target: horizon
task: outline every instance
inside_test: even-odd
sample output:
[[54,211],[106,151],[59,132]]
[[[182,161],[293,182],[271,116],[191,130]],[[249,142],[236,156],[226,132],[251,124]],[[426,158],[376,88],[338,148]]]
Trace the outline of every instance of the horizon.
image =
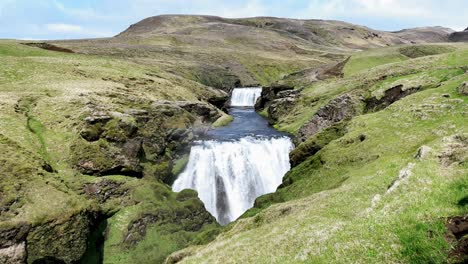
[[[28,0],[5,0],[0,5],[0,23],[11,26],[0,28],[0,39],[41,40],[56,40],[113,37],[126,29],[131,25],[149,17],[164,15],[193,15],[214,16],[229,18],[271,17],[293,19],[309,19],[336,20],[384,31],[397,31],[410,28],[439,26],[452,29],[456,31],[461,31],[467,27],[464,16],[468,11],[462,0],[449,0],[443,2],[432,0],[428,1],[414,0],[353,0],[349,1],[339,0],[326,1],[322,0],[310,0],[286,1],[244,0],[232,2],[226,1],[202,0],[189,2],[182,0],[177,0],[169,2],[164,0],[139,0],[135,1],[123,0],[112,1],[108,0],[97,1],[83,0],[72,2],[64,0],[47,0],[39,2]],[[121,10],[127,11],[122,14]]]

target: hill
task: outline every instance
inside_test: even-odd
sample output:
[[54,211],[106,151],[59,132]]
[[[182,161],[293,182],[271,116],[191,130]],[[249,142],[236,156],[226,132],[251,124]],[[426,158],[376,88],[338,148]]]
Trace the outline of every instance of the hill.
[[293,72],[339,61],[345,59],[347,55],[358,50],[400,44],[438,42],[448,41],[448,35],[452,30],[440,27],[409,29],[394,33],[375,30],[360,26],[338,21],[285,19],[266,17],[239,19],[228,19],[210,16],[164,15],[145,19],[133,25],[115,37],[107,39],[55,42],[58,46],[65,47],[80,53],[99,55],[107,55],[132,58],[140,63],[157,66],[181,76],[207,85],[226,89],[237,86],[267,85],[276,81]]
[[[0,263],[112,263],[237,262],[260,263],[267,262],[432,263],[463,261],[466,238],[462,230],[467,212],[467,96],[468,46],[464,43],[432,43],[448,41],[450,30],[437,27],[385,32],[337,21],[260,18],[232,19],[202,16],[160,16],[142,20],[113,38],[25,43],[17,40],[0,40],[0,210]],[[225,123],[230,118],[223,111],[231,87],[258,85],[266,86],[257,108],[277,129],[291,133],[295,138],[296,148],[290,155],[293,167],[276,193],[258,198],[254,207],[238,220],[224,228],[218,225],[193,191],[171,192],[170,185],[187,162],[189,147],[208,127]]]
[[454,32],[449,35],[449,40],[455,42],[468,42],[468,28],[463,31],[459,32]]

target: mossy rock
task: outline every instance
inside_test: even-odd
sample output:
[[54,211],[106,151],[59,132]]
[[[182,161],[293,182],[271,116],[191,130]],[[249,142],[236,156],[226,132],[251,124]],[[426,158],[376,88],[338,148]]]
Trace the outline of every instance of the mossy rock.
[[465,82],[458,88],[458,92],[459,94],[467,96],[468,94],[468,82]]
[[93,222],[95,218],[95,213],[89,210],[85,210],[76,214],[64,219],[59,219],[49,222],[41,224],[32,228],[27,237],[27,241],[28,263],[34,263],[51,258],[67,263],[75,263],[79,261],[87,250],[87,240],[92,228]]

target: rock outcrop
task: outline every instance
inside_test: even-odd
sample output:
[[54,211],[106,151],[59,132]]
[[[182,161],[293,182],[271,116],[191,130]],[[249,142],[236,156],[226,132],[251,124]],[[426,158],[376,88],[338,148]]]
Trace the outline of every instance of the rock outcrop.
[[327,104],[319,109],[312,119],[301,127],[298,132],[297,141],[301,143],[305,141],[309,137],[324,129],[329,127],[336,123],[346,120],[350,119],[355,116],[362,113],[364,105],[362,99],[358,96],[348,93],[339,96],[331,101]]
[[464,82],[458,89],[459,94],[467,96],[465,95],[468,95],[468,82]]
[[10,228],[0,228],[0,263],[22,264],[26,262],[27,255],[26,250],[26,237],[31,227],[28,223],[21,223],[16,226],[18,227]]
[[296,101],[299,95],[300,95],[301,89],[295,89],[293,87],[286,85],[276,85],[268,87],[264,87],[260,96],[255,105],[255,109],[258,111],[266,110],[268,114],[268,118],[270,123],[275,123],[280,116],[285,114],[289,111]]
[[77,263],[83,256],[87,249],[88,237],[93,227],[96,217],[96,213],[90,210],[85,210],[68,217],[55,220],[36,226],[32,227],[27,236],[27,245],[28,263],[52,263],[45,261],[52,259],[64,263]]
[[[145,175],[152,175],[160,179],[165,179],[171,176],[173,160],[177,159],[179,152],[187,151],[188,145],[195,137],[192,127],[197,126],[205,126],[217,120],[222,114],[217,108],[207,103],[179,101],[175,102],[165,101],[153,102],[147,109],[127,109],[124,113],[96,111],[84,119],[84,124],[80,134],[82,138],[72,145],[73,158],[72,162],[75,168],[84,174],[99,176],[117,174],[138,177]],[[142,165],[149,162],[157,165],[150,168]]]
[[[257,100],[255,107],[256,110],[260,110],[268,106],[273,100],[277,99],[279,93],[281,92],[288,91],[293,92],[291,91],[295,88],[290,86],[284,85],[274,85],[272,86],[263,87],[260,97]],[[283,95],[285,95],[284,92]]]
[[374,97],[370,97],[370,98],[366,100],[366,111],[371,111],[371,112],[380,110],[385,108],[391,104],[411,94],[420,91],[422,86],[406,88],[406,90],[403,85],[398,85],[386,90],[381,98]]
[[199,231],[204,227],[211,224],[216,224],[215,218],[207,212],[202,202],[198,199],[196,191],[190,190],[184,190],[178,194],[177,200],[180,202],[180,205],[172,208],[161,208],[153,212],[147,213],[129,223],[123,242],[127,246],[134,246],[145,237],[148,228],[152,225],[164,226],[167,225],[177,225],[182,230],[189,232],[195,232]]
[[[291,166],[294,167],[298,165],[321,150],[321,149],[333,140],[338,139],[346,133],[346,125],[343,121],[342,123],[335,124],[321,131],[310,137],[304,142],[300,144],[289,154]],[[365,140],[365,136],[362,135],[356,140],[361,142]]]

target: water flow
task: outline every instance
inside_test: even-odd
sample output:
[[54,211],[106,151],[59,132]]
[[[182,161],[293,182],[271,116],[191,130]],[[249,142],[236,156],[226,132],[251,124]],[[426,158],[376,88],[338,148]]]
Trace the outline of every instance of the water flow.
[[290,169],[289,154],[293,147],[290,139],[286,137],[279,138],[261,139],[250,137],[246,137],[239,140],[230,142],[206,141],[192,147],[187,167],[174,183],[173,190],[177,192],[187,188],[197,190],[200,198],[204,203],[206,208],[217,220],[221,224],[226,224],[236,219],[252,206],[256,198],[264,194],[274,192],[281,183],[283,175]]
[[253,107],[255,104],[256,100],[260,97],[262,89],[263,88],[237,88],[233,90],[231,98],[231,106],[234,107]]
[[207,210],[223,225],[235,220],[247,210],[252,207],[256,198],[264,194],[274,192],[281,183],[284,175],[290,168],[289,153],[294,146],[290,138],[268,126],[268,122],[256,113],[253,107],[261,92],[261,88],[235,88],[232,93],[231,106],[244,107],[250,107],[250,109],[240,108],[231,108],[230,113],[235,118],[233,122],[224,128],[210,130],[207,134],[209,138],[204,141],[198,141],[191,149],[187,166],[174,183],[172,187],[174,191],[178,192],[184,189],[192,189],[197,191]]

